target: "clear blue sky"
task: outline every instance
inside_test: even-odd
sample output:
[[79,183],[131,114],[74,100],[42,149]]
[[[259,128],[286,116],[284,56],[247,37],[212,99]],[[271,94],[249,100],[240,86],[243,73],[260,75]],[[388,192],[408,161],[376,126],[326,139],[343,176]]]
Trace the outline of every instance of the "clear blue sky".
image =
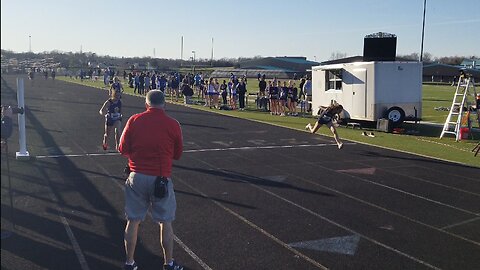
[[[328,59],[334,52],[345,53],[350,56],[363,54],[363,39],[365,35],[381,31],[397,34],[397,54],[420,53],[423,6],[423,0],[301,0],[289,1],[267,0],[139,0],[135,1],[79,0],[75,1],[45,0],[1,0],[1,48],[18,52],[28,52],[30,38],[32,52],[39,52],[56,50],[68,52],[88,51],[103,55],[134,57],[153,56],[154,48],[156,58],[181,58],[181,37],[184,37],[184,59],[191,57],[194,49],[197,58],[210,59],[213,37],[214,59],[261,56],[304,56],[311,60],[323,61]],[[431,53],[434,57],[480,55],[480,0],[427,0],[427,7],[424,51]]]

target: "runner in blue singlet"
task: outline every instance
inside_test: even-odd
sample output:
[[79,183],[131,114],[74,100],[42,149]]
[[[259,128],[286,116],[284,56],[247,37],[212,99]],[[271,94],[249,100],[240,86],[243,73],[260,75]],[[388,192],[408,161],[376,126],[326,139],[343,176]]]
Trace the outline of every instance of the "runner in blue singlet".
[[[116,149],[118,149],[122,116],[121,112],[122,110],[122,103],[119,97],[119,92],[113,91],[110,99],[105,102],[99,111],[99,115],[105,116],[105,130],[102,144],[102,148],[107,151],[108,145],[108,138],[113,129],[115,132],[115,137]],[[107,112],[104,114],[105,107]]]
[[310,123],[307,124],[305,128],[311,133],[315,133],[322,125],[327,125],[333,134],[335,140],[339,149],[343,149],[343,144],[340,140],[338,135],[334,124],[333,121],[334,116],[341,113],[343,110],[343,106],[339,104],[335,103],[327,107],[320,107],[319,110],[319,114],[318,112],[319,117],[318,120],[313,127],[312,127]]

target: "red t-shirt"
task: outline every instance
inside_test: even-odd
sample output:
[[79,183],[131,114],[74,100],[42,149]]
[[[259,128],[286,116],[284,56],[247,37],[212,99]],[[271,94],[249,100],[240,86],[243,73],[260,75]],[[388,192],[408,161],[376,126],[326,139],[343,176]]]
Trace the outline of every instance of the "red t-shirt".
[[169,177],[171,176],[172,164],[173,159],[178,160],[183,152],[183,140],[180,125],[176,120],[166,115],[164,109],[152,108],[148,108],[145,112],[133,115],[127,122],[120,139],[119,152],[123,155],[129,157],[129,166],[131,171],[148,175]]

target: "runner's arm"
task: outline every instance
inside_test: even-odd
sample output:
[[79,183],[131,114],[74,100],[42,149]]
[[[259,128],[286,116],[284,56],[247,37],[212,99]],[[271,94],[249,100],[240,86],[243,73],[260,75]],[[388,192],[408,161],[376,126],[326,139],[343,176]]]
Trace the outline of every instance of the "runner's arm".
[[104,115],[103,111],[106,106],[106,105],[108,101],[109,100],[105,101],[105,102],[99,111],[99,114],[103,116]]

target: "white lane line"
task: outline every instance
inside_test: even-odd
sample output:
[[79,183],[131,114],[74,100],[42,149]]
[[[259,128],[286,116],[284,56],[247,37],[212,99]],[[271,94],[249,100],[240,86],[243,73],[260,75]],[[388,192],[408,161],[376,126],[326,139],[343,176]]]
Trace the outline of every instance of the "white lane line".
[[[58,213],[61,221],[65,228],[67,234],[72,244],[73,249],[76,255],[82,269],[83,270],[88,270],[90,269],[82,251],[78,242],[68,222],[68,221],[63,214],[64,210],[63,211],[63,207],[58,204],[58,200],[56,196],[50,192],[49,193],[50,199],[55,202],[59,209]],[[52,189],[50,182],[50,180],[47,180],[49,184],[50,189]]]
[[64,212],[62,207],[58,204],[58,201],[55,195],[49,193],[49,196],[52,201],[56,203],[56,204],[59,209],[58,214],[61,221],[64,226],[65,229],[68,237],[72,245],[72,247],[76,255],[82,269],[84,270],[88,270],[90,269],[81,249],[79,244],[71,229],[70,225],[65,217],[62,213]]
[[[407,195],[423,200],[436,204],[440,205],[465,213],[476,216],[480,216],[480,213],[477,213],[464,209],[438,201],[419,195],[410,192],[397,188],[382,184],[369,180],[365,179],[361,177],[357,176],[347,173],[336,171],[338,173],[343,175],[347,175],[351,177],[367,183],[368,183],[388,189]],[[318,166],[328,170],[331,170],[328,168],[320,165],[316,165]]]
[[[399,173],[398,171],[394,170],[388,170],[385,168],[379,168],[377,167],[378,170],[381,170],[385,172],[402,176],[423,182],[442,187],[448,189],[453,190],[464,193],[480,197],[480,193],[472,192],[462,189],[432,181],[426,180],[422,178],[408,175],[409,174]],[[358,163],[360,164],[367,165],[360,162]],[[409,166],[404,166],[407,167],[411,167]]]
[[82,157],[86,157],[105,156],[116,156],[121,154],[117,152],[109,152],[107,153],[93,153],[75,154],[70,154],[52,155],[41,155],[35,156],[36,159],[55,158],[59,158]]
[[[448,235],[476,245],[480,247],[480,243],[464,237],[444,230],[443,228],[439,228],[420,221],[401,214],[388,209],[373,203],[369,202],[348,194],[332,188],[325,186],[309,180],[305,178],[290,174],[291,177],[299,179],[299,180],[322,188],[338,194],[346,197],[361,203],[372,207],[380,210],[409,221],[428,228]],[[477,219],[479,218],[474,218]]]
[[[213,270],[205,263],[186,245],[174,234],[174,238],[175,242],[180,245],[183,250],[188,254],[200,265],[206,270]],[[108,170],[97,162],[93,163],[104,172],[111,181],[115,183],[123,192],[125,188],[124,185],[119,182],[120,181],[115,181],[113,176],[108,172]]]
[[[277,194],[259,186],[246,181],[239,180],[270,195],[279,199],[302,210],[331,224],[332,224],[349,232],[357,235],[373,243],[391,251],[414,261],[430,268],[439,270],[441,269],[413,256],[396,249],[367,236],[345,226],[325,217],[318,213],[305,207],[304,207]],[[201,162],[212,168],[228,173],[228,171],[225,171],[203,160],[195,159],[199,162]],[[291,248],[290,246],[287,247]]]
[[[328,144],[312,144],[290,145],[283,145],[261,146],[253,146],[237,147],[223,148],[205,149],[189,150],[185,150],[184,153],[188,153],[207,152],[224,151],[245,150],[249,150],[270,149],[275,149],[292,148],[313,147],[335,146],[338,144],[334,143],[330,143]],[[353,143],[345,143],[348,144],[355,144]]]
[[457,226],[464,225],[468,223],[470,223],[474,221],[480,220],[480,217],[476,217],[478,218],[475,218],[467,220],[461,222],[446,226],[441,228],[443,230],[452,228]]
[[[397,188],[386,185],[357,176],[350,173],[346,173],[341,171],[335,170],[321,164],[313,162],[309,164],[313,166],[319,167],[326,170],[344,175],[357,179],[364,182],[368,183],[388,189],[407,195],[436,204],[451,208],[461,212],[476,216],[480,216],[480,213],[477,213],[461,208],[445,203],[438,201],[419,195],[410,192]],[[291,157],[285,155],[281,155],[283,156],[292,159]],[[298,161],[298,159],[296,158],[293,160]]]
[[414,261],[430,268],[439,270],[441,269],[428,263],[427,262],[389,246],[378,241],[365,235],[347,227],[334,221],[319,214],[314,211],[300,205],[283,197],[261,187],[251,184],[253,186],[273,196],[306,212],[336,226],[361,237],[373,243],[391,251]]
[[[290,148],[313,147],[336,146],[338,146],[334,143],[327,144],[312,144],[290,145],[283,145],[261,146],[249,146],[241,147],[219,148],[195,149],[188,150],[184,150],[183,153],[193,153],[208,152],[229,151],[242,150],[277,149]],[[109,156],[116,156],[121,154],[117,152],[108,152],[106,153],[93,153],[73,154],[51,155],[41,155],[35,156],[36,159],[55,158],[86,157]],[[356,144],[354,143],[343,143],[346,144]]]
[[[351,199],[370,206],[394,215],[412,222],[426,227],[434,230],[462,240],[480,246],[480,243],[470,239],[464,237],[439,228],[420,221],[409,217],[388,209],[373,203],[369,202],[348,194],[332,188],[325,186],[313,181],[311,181],[303,177],[297,175],[287,174],[290,176],[304,182],[317,186],[344,196]],[[278,169],[268,165],[264,165],[273,170],[278,170]],[[287,156],[283,155],[281,156],[291,158]]]
[[314,265],[318,268],[323,269],[328,269],[328,268],[307,256],[295,249],[291,247],[286,243],[282,241],[247,219],[219,202],[210,198],[210,197],[201,191],[192,186],[177,176],[175,176],[175,181],[178,181],[196,192],[205,198],[209,199],[210,201],[245,223],[267,237],[293,253]]
[[[442,175],[449,175],[453,178],[460,178],[477,182],[480,182],[480,178],[476,178],[473,176],[477,174],[472,174],[472,177],[465,175],[459,175],[454,173],[453,174],[451,170],[449,171],[441,171]],[[426,166],[422,166],[417,164],[413,164],[410,166],[412,166],[426,170],[432,171],[438,173],[439,173],[439,171],[432,168]],[[470,166],[468,167],[474,169],[475,169],[474,167]],[[455,165],[457,165],[456,163]],[[464,166],[463,164],[462,166]]]
[[206,270],[212,270],[212,268],[211,268],[200,258],[187,246],[175,235],[174,234],[174,238],[175,242],[181,246],[198,264],[199,263],[202,268]]

